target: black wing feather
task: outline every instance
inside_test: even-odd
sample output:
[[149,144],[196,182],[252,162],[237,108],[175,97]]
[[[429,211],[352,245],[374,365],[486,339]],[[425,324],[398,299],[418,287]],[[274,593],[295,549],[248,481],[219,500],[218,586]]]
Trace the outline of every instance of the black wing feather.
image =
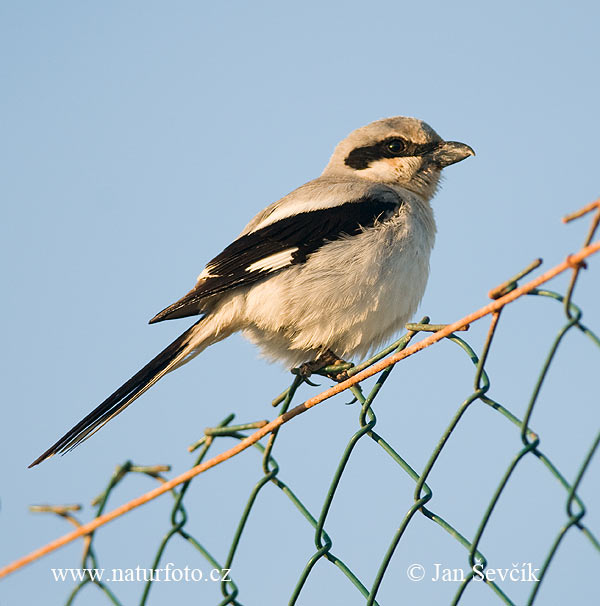
[[304,263],[310,254],[318,250],[323,244],[343,237],[352,236],[373,225],[395,211],[401,203],[400,198],[393,199],[390,195],[365,197],[358,200],[333,207],[302,212],[275,222],[238,238],[207,264],[211,275],[181,299],[155,316],[149,323],[195,315],[201,311],[201,302],[204,298],[227,291],[238,286],[248,286],[282,269],[265,269],[247,270],[254,264],[274,254],[295,248],[288,265]]

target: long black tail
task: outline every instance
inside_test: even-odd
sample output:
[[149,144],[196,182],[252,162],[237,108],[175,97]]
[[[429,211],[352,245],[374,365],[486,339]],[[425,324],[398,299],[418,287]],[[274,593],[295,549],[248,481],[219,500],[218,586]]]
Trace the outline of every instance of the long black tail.
[[28,466],[31,468],[57,453],[64,453],[74,448],[94,433],[115,416],[121,412],[169,371],[185,362],[190,355],[194,355],[219,338],[210,338],[210,330],[203,330],[205,322],[204,317],[187,330],[131,378],[84,418],[34,461]]

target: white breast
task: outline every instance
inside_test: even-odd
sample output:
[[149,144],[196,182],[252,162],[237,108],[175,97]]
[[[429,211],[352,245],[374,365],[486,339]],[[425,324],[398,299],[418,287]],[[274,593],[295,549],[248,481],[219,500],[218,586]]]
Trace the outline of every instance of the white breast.
[[429,259],[435,236],[435,225],[430,204],[402,190],[403,205],[395,217],[358,235],[330,242],[309,257],[305,264],[292,267],[256,286],[245,295],[245,315],[250,327],[243,332],[270,358],[287,359],[290,364],[298,364],[314,357],[320,348],[328,348],[341,358],[363,357],[387,341],[412,318],[424,293],[429,271]]

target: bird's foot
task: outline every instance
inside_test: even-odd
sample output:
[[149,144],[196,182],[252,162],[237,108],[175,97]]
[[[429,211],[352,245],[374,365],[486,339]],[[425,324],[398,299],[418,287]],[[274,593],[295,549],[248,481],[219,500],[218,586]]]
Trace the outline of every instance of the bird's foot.
[[326,365],[319,361],[317,358],[316,360],[302,364],[298,367],[291,370],[292,374],[296,375],[303,379],[304,381],[313,386],[317,386],[308,380],[310,376],[322,368]]
[[314,360],[310,362],[304,363],[297,368],[292,369],[292,373],[303,378],[305,382],[314,385],[307,380],[311,375],[318,372],[323,375],[338,381],[342,381],[348,378],[347,371],[353,365],[336,356],[331,350],[327,349]]

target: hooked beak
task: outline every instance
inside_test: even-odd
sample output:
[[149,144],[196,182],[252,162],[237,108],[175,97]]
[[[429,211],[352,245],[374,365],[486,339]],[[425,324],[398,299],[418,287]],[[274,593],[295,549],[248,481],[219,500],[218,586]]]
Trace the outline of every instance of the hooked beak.
[[441,144],[431,155],[432,160],[441,169],[461,161],[470,156],[475,156],[474,150],[469,146],[461,142],[449,141]]

